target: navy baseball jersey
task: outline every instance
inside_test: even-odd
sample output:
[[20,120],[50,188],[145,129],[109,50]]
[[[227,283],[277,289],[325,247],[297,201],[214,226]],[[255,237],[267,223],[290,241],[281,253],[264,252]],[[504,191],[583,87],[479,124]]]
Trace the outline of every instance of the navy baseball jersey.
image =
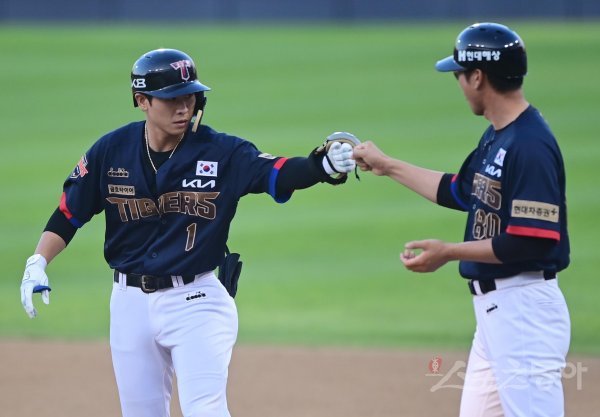
[[499,265],[465,261],[460,261],[460,272],[463,277],[473,279],[486,279],[508,277],[522,272],[542,270],[558,272],[569,265],[569,239],[567,231],[567,213],[565,193],[565,174],[562,156],[557,143],[549,127],[537,109],[530,105],[516,120],[501,130],[495,130],[491,125],[484,133],[477,148],[468,157],[451,183],[452,194],[457,202],[468,214],[464,240],[471,241],[493,238],[501,233],[551,239],[557,242],[550,256],[545,259]]
[[105,212],[106,229],[104,255],[110,267],[125,273],[139,273],[159,275],[191,275],[213,270],[222,262],[230,225],[240,198],[249,193],[268,193],[279,202],[286,202],[292,195],[276,195],[275,186],[279,170],[286,160],[259,151],[252,143],[237,137],[217,132],[202,124],[195,134],[189,129],[176,150],[158,169],[156,175],[149,164],[144,136],[144,122],[135,122],[111,132],[99,139],[81,159],[65,183],[60,205],[61,210],[73,225],[80,227],[101,211]]

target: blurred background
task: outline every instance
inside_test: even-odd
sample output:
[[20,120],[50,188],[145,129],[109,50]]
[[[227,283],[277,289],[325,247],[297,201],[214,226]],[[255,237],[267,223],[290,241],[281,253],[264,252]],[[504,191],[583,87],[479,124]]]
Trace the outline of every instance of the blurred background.
[[306,0],[301,1],[287,0],[174,0],[169,2],[157,0],[94,0],[80,1],[74,0],[38,1],[4,0],[0,6],[0,19],[7,21],[34,20],[59,21],[80,20],[105,21],[182,20],[235,22],[263,20],[284,20],[304,21],[309,20],[362,22],[366,20],[447,19],[477,19],[482,17],[509,18],[549,18],[586,19],[600,15],[600,3],[594,0],[508,0],[501,1],[451,0],[432,0],[425,2],[417,0]]
[[[434,72],[434,61],[451,54],[456,34],[475,21],[498,21],[514,28],[527,44],[530,70],[524,86],[528,98],[546,116],[562,147],[567,170],[572,266],[559,276],[573,317],[572,352],[600,354],[598,217],[600,200],[595,174],[600,156],[598,139],[600,43],[600,2],[595,0],[465,1],[320,0],[94,1],[56,0],[52,2],[5,0],[0,3],[0,136],[2,140],[0,242],[0,338],[95,340],[108,338],[108,306],[112,275],[103,258],[103,215],[99,215],[79,231],[65,252],[47,268],[53,290],[49,307],[36,298],[40,317],[30,321],[20,305],[19,286],[25,262],[59,199],[63,182],[82,155],[102,134],[144,116],[132,107],[129,76],[132,63],[146,51],[165,46],[184,50],[195,59],[202,82],[212,87],[203,123],[254,142],[261,151],[287,156],[306,155],[332,131],[345,130],[374,141],[389,154],[440,171],[455,172],[476,143],[488,122],[472,115],[452,75]],[[230,232],[229,248],[242,254],[244,265],[237,300],[240,316],[240,344],[267,344],[468,349],[474,328],[470,296],[453,263],[433,274],[417,275],[404,270],[397,258],[406,241],[427,238],[461,241],[466,216],[431,204],[388,180],[365,173],[338,188],[323,185],[296,192],[291,201],[279,206],[264,195],[243,198]]]

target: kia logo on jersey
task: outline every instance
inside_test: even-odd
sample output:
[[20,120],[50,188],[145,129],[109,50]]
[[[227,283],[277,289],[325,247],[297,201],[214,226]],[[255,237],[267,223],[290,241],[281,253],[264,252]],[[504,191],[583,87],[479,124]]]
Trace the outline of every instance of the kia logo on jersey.
[[193,66],[190,60],[182,60],[180,61],[174,62],[170,64],[171,67],[176,70],[180,70],[180,72],[182,80],[187,81],[189,80],[190,76],[188,69],[188,67],[192,67]]
[[196,176],[203,176],[216,177],[218,168],[218,162],[210,161],[197,161]]

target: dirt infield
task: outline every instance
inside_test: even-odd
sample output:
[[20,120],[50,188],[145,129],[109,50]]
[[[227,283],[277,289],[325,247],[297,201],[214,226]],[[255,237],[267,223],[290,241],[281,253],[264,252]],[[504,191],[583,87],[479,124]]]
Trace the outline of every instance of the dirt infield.
[[[236,346],[230,370],[229,397],[230,410],[234,417],[366,417],[429,416],[444,417],[457,415],[466,353],[430,352],[413,352],[386,350]],[[118,398],[112,372],[108,342],[78,343],[0,341],[0,415],[26,417],[119,416]],[[600,358],[570,357],[565,373],[566,415],[572,417],[598,415],[600,408]],[[175,395],[172,417],[181,416]]]

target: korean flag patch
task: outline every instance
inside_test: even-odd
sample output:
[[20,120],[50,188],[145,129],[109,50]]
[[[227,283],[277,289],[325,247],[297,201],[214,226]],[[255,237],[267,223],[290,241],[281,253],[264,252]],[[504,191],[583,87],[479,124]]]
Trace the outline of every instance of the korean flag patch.
[[494,163],[502,167],[503,165],[504,159],[507,151],[502,148],[500,148],[494,159]]
[[210,161],[197,161],[196,176],[202,176],[217,177],[218,162]]

